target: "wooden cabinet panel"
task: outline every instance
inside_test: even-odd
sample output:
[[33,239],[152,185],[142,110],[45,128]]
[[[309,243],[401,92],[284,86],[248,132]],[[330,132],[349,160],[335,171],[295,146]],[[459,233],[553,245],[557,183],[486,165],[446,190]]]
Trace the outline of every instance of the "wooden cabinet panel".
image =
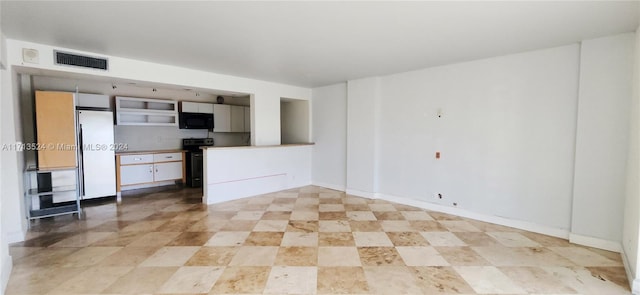
[[63,168],[76,167],[76,140],[74,94],[67,92],[36,91],[35,107],[36,111],[36,121],[38,149],[38,166],[40,169]]

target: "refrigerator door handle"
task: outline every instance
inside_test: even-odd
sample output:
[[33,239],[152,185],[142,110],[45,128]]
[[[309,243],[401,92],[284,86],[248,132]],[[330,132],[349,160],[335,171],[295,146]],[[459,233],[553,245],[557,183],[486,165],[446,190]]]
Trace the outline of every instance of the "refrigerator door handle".
[[77,148],[80,158],[78,165],[79,169],[79,175],[80,179],[79,184],[79,188],[81,199],[85,194],[84,186],[84,182],[83,159],[83,131],[82,124],[79,124],[79,132],[78,139],[79,137],[78,144],[79,145]]

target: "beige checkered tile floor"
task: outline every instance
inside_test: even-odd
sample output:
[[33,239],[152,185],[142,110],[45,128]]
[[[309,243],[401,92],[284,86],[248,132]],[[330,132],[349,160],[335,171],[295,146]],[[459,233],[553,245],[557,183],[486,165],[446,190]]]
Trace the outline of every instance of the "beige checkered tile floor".
[[304,187],[291,190],[208,206],[200,204],[201,191],[186,189],[125,197],[121,205],[110,203],[85,207],[85,219],[79,221],[70,216],[35,222],[26,241],[11,246],[14,266],[6,294],[341,294],[629,294],[628,284],[619,254],[570,244],[565,240],[379,200],[369,200],[318,187]]

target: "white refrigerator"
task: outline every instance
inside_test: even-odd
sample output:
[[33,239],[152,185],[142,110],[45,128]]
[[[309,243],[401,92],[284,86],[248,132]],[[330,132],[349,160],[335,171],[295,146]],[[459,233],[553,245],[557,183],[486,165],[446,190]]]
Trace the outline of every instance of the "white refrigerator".
[[109,111],[77,110],[78,126],[78,133],[79,145],[78,150],[80,170],[80,186],[82,199],[88,199],[116,195],[116,181],[114,139],[114,132],[113,113]]

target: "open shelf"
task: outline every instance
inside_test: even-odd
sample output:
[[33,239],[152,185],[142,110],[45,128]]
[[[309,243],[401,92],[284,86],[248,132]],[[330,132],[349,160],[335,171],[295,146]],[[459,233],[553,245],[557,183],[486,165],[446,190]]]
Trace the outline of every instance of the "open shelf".
[[[74,167],[45,169],[40,169],[33,167],[28,167],[25,171],[24,175],[25,191],[24,199],[27,217],[30,220],[67,214],[78,214],[79,219],[81,214],[80,201],[80,195],[78,177],[78,168]],[[39,174],[56,173],[63,173],[66,171],[72,171],[75,178],[75,184],[72,185],[58,182],[59,186],[55,186],[55,181],[52,174],[51,187],[43,188],[38,186]],[[63,202],[55,202],[55,195],[63,197],[72,195],[74,200]]]
[[116,123],[119,125],[157,126],[178,126],[178,107],[176,101],[168,100],[144,98],[122,97],[116,97]]

